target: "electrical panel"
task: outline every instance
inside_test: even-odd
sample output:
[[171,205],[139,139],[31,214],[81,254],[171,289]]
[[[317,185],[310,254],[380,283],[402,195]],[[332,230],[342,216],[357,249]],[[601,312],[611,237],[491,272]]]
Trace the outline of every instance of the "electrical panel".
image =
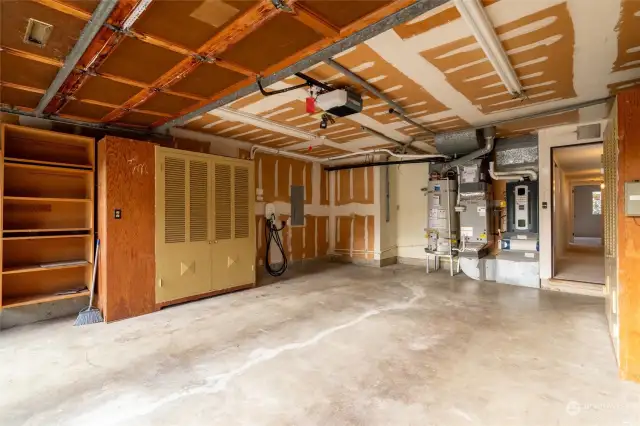
[[625,216],[640,216],[640,182],[625,182]]

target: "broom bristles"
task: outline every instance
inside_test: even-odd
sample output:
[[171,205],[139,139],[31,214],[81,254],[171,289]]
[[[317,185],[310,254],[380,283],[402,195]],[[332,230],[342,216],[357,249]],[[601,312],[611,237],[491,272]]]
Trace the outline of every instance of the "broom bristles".
[[104,320],[99,309],[90,307],[88,307],[80,312],[74,324],[74,326],[93,324],[103,322]]

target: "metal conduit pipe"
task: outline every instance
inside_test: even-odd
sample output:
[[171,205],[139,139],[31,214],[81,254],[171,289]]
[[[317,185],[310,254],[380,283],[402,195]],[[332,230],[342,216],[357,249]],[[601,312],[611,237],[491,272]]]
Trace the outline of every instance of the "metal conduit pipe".
[[446,159],[449,157],[439,154],[397,154],[387,149],[381,148],[379,149],[375,149],[345,154],[327,158],[324,161],[328,162],[347,158],[351,157],[358,156],[373,154],[385,154],[402,159]]
[[[423,125],[415,121],[407,116],[403,108],[365,80],[345,67],[330,58],[324,61],[325,63],[343,74],[348,78],[362,86],[369,92],[386,103],[391,107],[389,112],[398,115],[402,120],[419,128],[432,135],[436,134]],[[408,149],[414,140],[405,145]]]
[[326,171],[331,171],[353,169],[368,167],[384,166],[391,165],[402,165],[420,163],[432,163],[439,162],[434,159],[422,158],[424,159],[413,159],[394,161],[389,161],[369,162],[354,164],[349,164],[330,166],[325,166],[324,169]]
[[489,173],[493,180],[516,180],[520,181],[524,180],[524,177],[528,176],[531,181],[536,181],[538,177],[537,172],[530,168],[511,170],[507,172],[496,172],[494,168],[494,162],[490,162],[489,167]]
[[390,106],[395,110],[403,114],[405,113],[403,108],[365,80],[347,68],[343,66],[334,60],[330,58],[326,60],[325,59],[325,63],[336,70],[340,72],[350,79],[359,84],[366,90],[378,98],[386,103]]
[[318,158],[279,149],[256,145],[251,148],[250,155],[251,160],[255,157],[255,153],[259,151],[302,159],[306,161],[323,162],[329,162],[347,158],[372,154],[385,154],[403,159],[433,159],[438,158],[443,159],[447,159],[447,156],[439,154],[398,154],[394,153],[390,150],[382,148],[378,149],[374,149],[343,154],[337,156],[325,158]]
[[411,118],[404,114],[399,112],[394,109],[390,109],[388,113],[394,114],[400,117],[402,120],[419,128],[431,135],[435,135],[436,133],[426,127],[422,124],[417,122]]
[[409,148],[409,145],[414,140],[411,140],[409,144],[402,142],[394,139],[384,134],[373,129],[369,128],[365,126],[361,126],[362,130],[372,135],[380,138],[387,141],[395,144],[399,146],[405,150],[408,150],[414,152],[422,152],[424,151],[414,148]]
[[116,0],[102,0],[95,9],[90,19],[85,26],[75,44],[65,60],[62,67],[58,71],[54,79],[46,91],[43,95],[35,109],[36,116],[40,117],[49,103],[56,94],[67,78],[73,71],[81,58],[98,32],[107,21],[113,10],[118,3]]

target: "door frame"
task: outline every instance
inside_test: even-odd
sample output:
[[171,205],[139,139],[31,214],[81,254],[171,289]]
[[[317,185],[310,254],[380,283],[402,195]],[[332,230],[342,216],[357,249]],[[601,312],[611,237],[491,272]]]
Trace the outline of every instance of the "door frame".
[[[550,182],[550,186],[553,192],[550,198],[550,203],[549,207],[551,212],[551,233],[552,237],[551,246],[551,280],[556,276],[556,248],[553,239],[556,227],[554,214],[556,206],[555,203],[555,193],[556,189],[553,183],[556,176],[556,167],[554,153],[557,150],[594,145],[602,145],[604,150],[604,140],[603,140],[588,142],[556,146],[552,146],[549,148],[551,164]],[[570,201],[573,206],[573,192]],[[571,232],[573,229],[573,221],[571,227]]]

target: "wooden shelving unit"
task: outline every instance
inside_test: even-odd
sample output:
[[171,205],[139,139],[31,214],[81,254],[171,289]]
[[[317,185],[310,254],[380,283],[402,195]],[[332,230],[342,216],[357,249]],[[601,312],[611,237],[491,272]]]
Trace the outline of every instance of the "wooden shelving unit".
[[0,291],[0,307],[9,308],[86,296],[91,278],[93,257],[94,201],[94,166],[95,162],[94,139],[13,125],[0,125],[1,168],[2,228]]

